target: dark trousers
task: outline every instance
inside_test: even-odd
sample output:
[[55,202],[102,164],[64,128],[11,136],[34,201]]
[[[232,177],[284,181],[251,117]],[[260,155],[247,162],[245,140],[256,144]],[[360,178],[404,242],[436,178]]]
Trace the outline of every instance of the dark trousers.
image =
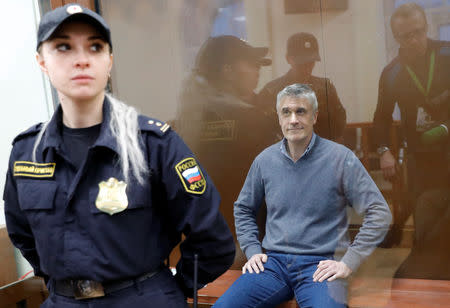
[[143,308],[151,307],[178,308],[188,307],[182,292],[176,283],[169,269],[165,269],[154,276],[142,282],[138,282],[133,286],[108,294],[104,297],[81,300],[76,300],[71,298],[58,295],[52,292],[50,287],[50,297],[45,301],[41,307],[46,308],[120,308],[124,307]]

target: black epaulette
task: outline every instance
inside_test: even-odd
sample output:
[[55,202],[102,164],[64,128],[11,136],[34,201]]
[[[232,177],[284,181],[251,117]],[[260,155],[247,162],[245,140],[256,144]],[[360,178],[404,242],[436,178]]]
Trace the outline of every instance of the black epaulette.
[[151,132],[157,135],[158,136],[162,136],[167,133],[170,129],[170,125],[162,121],[152,118],[140,115],[138,119],[139,125],[140,130],[143,131]]
[[33,136],[39,133],[43,125],[43,123],[39,123],[32,126],[15,137],[12,143],[14,145],[16,142],[29,136]]

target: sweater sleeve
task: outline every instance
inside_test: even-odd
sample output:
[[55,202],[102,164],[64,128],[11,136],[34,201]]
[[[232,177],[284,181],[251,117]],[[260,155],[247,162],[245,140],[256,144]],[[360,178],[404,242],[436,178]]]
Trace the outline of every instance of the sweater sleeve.
[[264,198],[264,187],[260,169],[257,160],[255,160],[250,169],[242,189],[234,206],[234,211],[236,231],[238,241],[242,250],[246,254],[247,259],[251,258],[254,254],[262,253],[262,248],[261,243],[258,239],[259,232],[256,220],[257,213]]
[[387,233],[392,217],[389,207],[381,193],[368,173],[357,157],[353,153],[349,151],[346,156],[344,164],[343,179],[343,186],[345,195],[350,204],[356,211],[360,215],[364,215],[364,219],[359,231],[354,240],[341,260],[354,271],[358,268],[362,261],[370,255],[379,243],[381,243]]

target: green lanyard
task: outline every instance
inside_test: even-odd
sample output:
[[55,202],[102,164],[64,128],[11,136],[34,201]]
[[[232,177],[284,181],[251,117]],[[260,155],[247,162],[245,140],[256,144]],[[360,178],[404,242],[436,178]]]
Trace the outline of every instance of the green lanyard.
[[427,87],[426,91],[420,82],[418,78],[412,69],[407,65],[406,68],[410,76],[414,82],[416,86],[425,97],[427,98],[430,90],[433,78],[434,73],[435,59],[435,52],[434,49],[430,57],[430,63],[428,75]]

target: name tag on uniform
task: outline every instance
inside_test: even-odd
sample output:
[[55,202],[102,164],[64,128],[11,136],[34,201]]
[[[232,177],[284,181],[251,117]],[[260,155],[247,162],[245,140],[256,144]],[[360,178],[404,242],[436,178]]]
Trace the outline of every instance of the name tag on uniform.
[[13,176],[18,177],[18,176],[22,177],[43,178],[52,178],[54,175],[56,163],[38,163],[26,161],[15,161],[13,169]]
[[95,204],[98,209],[103,212],[107,213],[111,215],[124,211],[128,206],[128,201],[126,193],[126,188],[127,184],[112,177],[107,181],[103,181],[99,183],[99,192]]

